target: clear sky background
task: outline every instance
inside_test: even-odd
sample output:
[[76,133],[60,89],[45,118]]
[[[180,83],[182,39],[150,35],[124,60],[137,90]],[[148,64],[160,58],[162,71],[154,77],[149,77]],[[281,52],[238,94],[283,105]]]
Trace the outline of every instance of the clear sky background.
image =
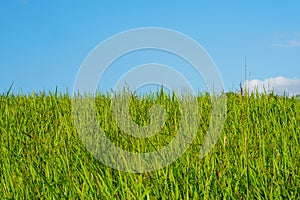
[[[293,94],[300,94],[300,1],[175,1],[168,0],[160,1],[156,0],[106,1],[68,1],[0,0],[0,93],[5,92],[13,82],[13,91],[27,93],[32,91],[55,90],[56,86],[63,92],[67,88],[71,91],[79,68],[85,58],[94,47],[109,37],[125,30],[143,27],[160,27],[172,29],[183,33],[191,37],[204,47],[217,65],[223,79],[226,91],[234,91],[238,89],[240,82],[244,83],[244,60],[247,55],[247,74],[249,87],[274,86],[280,91],[286,90]],[[117,74],[121,66],[116,66],[111,74]]]

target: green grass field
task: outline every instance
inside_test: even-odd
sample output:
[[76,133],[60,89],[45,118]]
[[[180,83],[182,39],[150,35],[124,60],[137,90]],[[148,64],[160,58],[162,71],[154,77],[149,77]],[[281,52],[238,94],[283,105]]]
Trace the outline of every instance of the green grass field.
[[[216,145],[206,157],[199,159],[199,152],[203,138],[207,132],[211,108],[210,96],[206,94],[198,96],[200,119],[197,135],[193,143],[183,156],[176,161],[164,168],[152,172],[138,174],[122,172],[108,167],[97,160],[85,149],[75,128],[71,113],[71,98],[67,95],[54,93],[50,94],[40,93],[41,94],[23,95],[4,94],[0,95],[0,199],[300,199],[300,99],[277,96],[273,94],[244,96],[232,94],[228,94],[227,103],[227,118],[221,135]],[[99,121],[108,138],[123,149],[136,152],[146,152],[161,148],[172,140],[178,128],[178,121],[181,115],[177,99],[169,95],[160,93],[143,97],[132,96],[130,110],[133,120],[140,125],[146,125],[150,121],[147,111],[155,102],[165,107],[168,118],[162,130],[156,135],[148,139],[138,139],[128,135],[118,128],[112,116],[110,109],[111,100],[110,95],[98,95],[96,101]]]

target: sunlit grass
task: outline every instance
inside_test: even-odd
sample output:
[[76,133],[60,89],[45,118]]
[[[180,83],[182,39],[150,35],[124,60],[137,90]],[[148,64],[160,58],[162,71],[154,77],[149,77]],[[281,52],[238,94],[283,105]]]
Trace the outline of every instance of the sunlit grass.
[[[300,199],[300,101],[296,98],[281,97],[273,94],[265,95],[254,94],[247,96],[228,94],[227,103],[227,118],[221,135],[214,149],[203,160],[198,157],[203,138],[208,129],[211,107],[210,97],[206,94],[198,96],[200,117],[198,133],[192,145],[184,155],[175,162],[162,169],[150,173],[136,174],[122,172],[109,168],[98,161],[87,151],[82,143],[74,126],[71,109],[71,99],[68,95],[39,93],[40,94],[22,95],[0,94],[0,199],[63,199],[148,199],[179,199],[183,198],[200,199],[277,199]],[[158,93],[142,97],[132,96],[130,110],[133,119],[137,124],[146,125],[149,121],[148,111],[151,106],[156,103],[161,105],[165,108],[168,118],[162,130],[156,135],[148,139],[138,139],[128,135],[118,128],[112,116],[110,108],[111,100],[110,95],[98,95],[96,99],[97,111],[99,121],[108,138],[124,149],[137,152],[146,152],[158,149],[170,142],[176,133],[180,116],[179,106],[176,98],[162,93]]]

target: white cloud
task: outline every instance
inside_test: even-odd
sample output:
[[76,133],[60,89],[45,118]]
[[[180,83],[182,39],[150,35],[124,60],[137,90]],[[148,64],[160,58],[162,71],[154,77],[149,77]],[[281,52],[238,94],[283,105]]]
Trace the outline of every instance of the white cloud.
[[274,47],[291,48],[300,47],[300,32],[279,32],[274,34],[273,35],[273,40],[277,41],[275,42],[273,42],[272,46]]
[[257,79],[253,80],[247,80],[246,83],[246,88],[247,88],[249,92],[253,92],[257,90],[258,90],[259,93],[264,93],[265,90],[268,94],[268,92],[273,91],[276,93],[281,95],[285,93],[286,94],[290,96],[300,94],[300,79],[296,78],[288,78],[281,76],[277,76],[279,77],[269,78],[267,79],[262,81]]
[[271,46],[278,47],[284,47],[288,48],[295,47],[300,47],[300,39],[294,39],[290,40],[285,43],[280,43],[274,44]]

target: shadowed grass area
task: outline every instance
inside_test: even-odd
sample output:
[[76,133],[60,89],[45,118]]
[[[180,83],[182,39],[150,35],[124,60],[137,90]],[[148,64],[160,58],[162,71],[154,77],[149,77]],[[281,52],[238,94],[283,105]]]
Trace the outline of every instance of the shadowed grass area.
[[[198,95],[200,118],[197,135],[192,145],[183,156],[173,163],[162,169],[152,172],[140,174],[127,173],[111,169],[95,159],[85,148],[81,141],[75,128],[71,113],[71,99],[68,95],[39,93],[30,95],[13,95],[1,94],[0,102],[0,199],[7,199],[142,199],[179,199],[183,198],[204,199],[272,199],[277,198],[300,199],[300,145],[300,101],[296,98],[281,97],[273,94],[265,95],[254,94],[247,96],[228,94],[227,103],[227,118],[221,135],[214,149],[203,159],[199,159],[199,152],[203,138],[208,130],[211,108],[210,95]],[[112,116],[110,105],[111,101],[111,95],[98,95],[95,101],[97,106],[97,115],[100,124],[109,139],[119,146],[129,151],[140,152],[147,152],[162,148],[175,137],[181,115],[177,99],[170,95],[160,93],[138,97],[133,95],[130,102],[130,112],[134,121],[138,124],[145,125],[150,121],[148,111],[153,104],[157,103],[164,107],[168,117],[162,130],[156,135],[148,139],[138,139],[128,135],[118,128]]]

